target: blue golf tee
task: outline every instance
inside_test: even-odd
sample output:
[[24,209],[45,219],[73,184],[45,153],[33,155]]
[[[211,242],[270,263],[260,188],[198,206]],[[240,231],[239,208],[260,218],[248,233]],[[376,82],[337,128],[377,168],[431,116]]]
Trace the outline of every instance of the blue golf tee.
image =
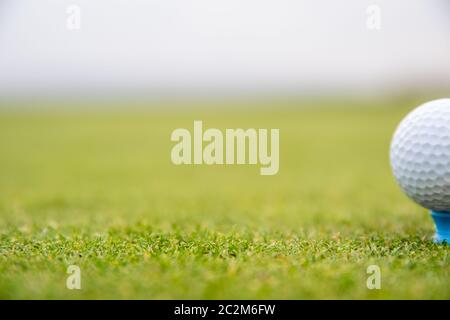
[[434,242],[437,243],[443,243],[450,244],[450,212],[439,212],[431,211],[431,215],[435,223],[436,229],[436,233],[434,237]]

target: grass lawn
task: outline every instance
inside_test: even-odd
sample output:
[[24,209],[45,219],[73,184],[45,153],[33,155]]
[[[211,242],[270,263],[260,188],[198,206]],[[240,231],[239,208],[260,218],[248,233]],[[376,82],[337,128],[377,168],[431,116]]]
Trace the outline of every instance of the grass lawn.
[[[130,110],[118,108],[109,111],[80,109],[33,111],[0,111],[0,298],[86,298],[151,299],[184,298],[194,299],[251,298],[285,299],[344,298],[433,298],[450,299],[448,247],[433,244],[430,240],[434,231],[430,215],[405,197],[398,188],[390,172],[388,157],[390,138],[397,124],[413,105],[388,102],[383,103],[313,106],[275,105],[266,104],[258,109],[246,109],[237,105],[227,111],[197,108]],[[170,133],[177,128],[192,128],[193,120],[203,120],[204,127],[227,128],[280,128],[280,172],[274,176],[260,176],[258,166],[174,166],[170,160]],[[80,266],[82,274],[82,290],[66,290],[66,268],[72,264]],[[381,266],[382,290],[368,290],[366,267],[372,264]]]

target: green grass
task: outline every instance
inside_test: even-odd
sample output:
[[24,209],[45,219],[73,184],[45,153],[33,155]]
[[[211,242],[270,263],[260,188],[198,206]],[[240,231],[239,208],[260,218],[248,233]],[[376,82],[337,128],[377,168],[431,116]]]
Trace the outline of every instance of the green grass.
[[[432,244],[433,224],[427,212],[414,204],[401,193],[391,175],[388,160],[389,144],[393,129],[409,109],[402,104],[386,103],[380,106],[322,106],[297,108],[293,105],[247,109],[236,106],[228,111],[203,109],[139,110],[90,111],[86,110],[4,111],[0,113],[0,298],[96,298],[164,299],[169,298],[271,298],[275,299],[348,298],[406,298],[450,298],[448,247]],[[228,128],[280,128],[280,170],[277,176],[259,176],[259,166],[174,166],[170,160],[170,134],[177,127],[191,127],[196,119],[203,121],[205,127]],[[73,264],[80,266],[82,273],[82,290],[69,290],[65,288],[67,266]],[[382,290],[368,290],[366,268],[372,264],[380,265],[382,275]]]

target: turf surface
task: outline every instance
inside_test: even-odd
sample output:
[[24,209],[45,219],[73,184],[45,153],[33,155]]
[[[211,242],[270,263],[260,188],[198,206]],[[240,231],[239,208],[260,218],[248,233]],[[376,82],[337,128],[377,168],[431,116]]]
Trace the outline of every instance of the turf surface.
[[[325,298],[450,298],[448,247],[432,244],[433,224],[427,212],[409,201],[396,186],[389,169],[388,154],[390,138],[398,122],[410,108],[409,104],[388,102],[367,105],[351,104],[315,106],[270,105],[248,110],[238,105],[229,110],[183,109],[89,110],[85,109],[1,111],[0,116],[0,298],[150,298],[269,298],[282,299]],[[259,166],[174,166],[170,160],[170,134],[176,127],[192,128],[193,120],[203,120],[204,127],[227,128],[280,128],[280,170],[277,176],[259,176]],[[67,267],[72,264],[80,266],[82,273],[82,290],[66,290]],[[368,290],[366,268],[372,264],[380,265],[382,275],[382,290]]]

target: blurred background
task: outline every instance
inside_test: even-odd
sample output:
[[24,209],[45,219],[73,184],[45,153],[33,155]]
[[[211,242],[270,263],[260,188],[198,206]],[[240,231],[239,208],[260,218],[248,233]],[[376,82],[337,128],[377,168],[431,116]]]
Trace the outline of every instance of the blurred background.
[[[389,144],[397,124],[413,108],[428,100],[450,96],[450,1],[446,0],[132,0],[0,0],[0,298],[238,298],[388,298],[449,298],[448,251],[432,244],[433,224],[429,215],[405,196],[396,185],[389,166]],[[193,120],[202,120],[205,128],[280,128],[280,170],[276,176],[260,176],[259,165],[176,166],[170,161],[171,134],[176,127],[192,130]],[[83,267],[83,290],[67,290],[64,286],[68,263]],[[383,271],[383,290],[366,290],[366,268],[375,262]]]
[[[428,93],[441,93],[450,87],[450,3],[446,0],[348,0],[343,3],[330,0],[307,1],[291,0],[227,0],[136,0],[131,3],[125,0],[0,0],[0,98],[60,97],[71,98],[105,97],[109,99],[120,98],[250,96],[312,96],[321,95],[371,96]],[[79,26],[72,27],[78,18]]]

